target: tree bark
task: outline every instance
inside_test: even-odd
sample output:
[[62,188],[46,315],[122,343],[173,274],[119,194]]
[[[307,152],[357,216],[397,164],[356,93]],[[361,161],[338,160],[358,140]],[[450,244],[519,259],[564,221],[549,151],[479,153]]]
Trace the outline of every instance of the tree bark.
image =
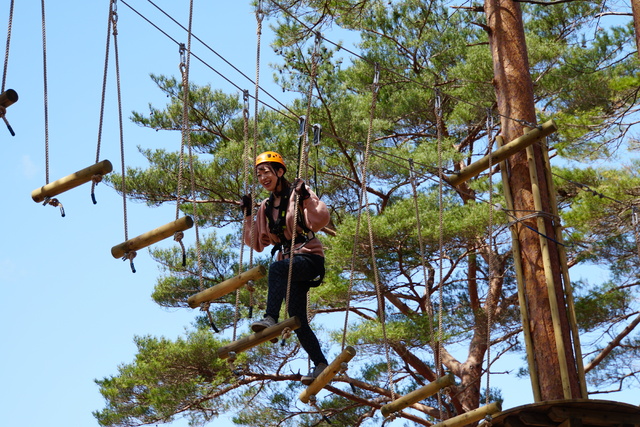
[[[530,75],[520,4],[511,0],[485,0],[485,10],[494,67],[494,86],[497,99],[497,107],[501,117],[502,137],[508,142],[522,135],[526,129],[522,123],[536,124],[532,79]],[[553,400],[566,398],[563,390],[559,360],[553,326],[539,234],[531,230],[538,229],[536,217],[523,219],[518,229],[526,291],[526,297],[531,320],[531,326],[535,364],[539,379],[542,400]],[[552,222],[544,215],[551,258],[551,268],[555,290],[558,301],[562,335],[569,374],[570,393],[572,398],[580,397],[578,378],[568,322],[558,254],[554,239]],[[520,218],[535,212],[531,177],[526,153],[522,150],[507,161],[510,172],[509,181],[514,201],[515,215]],[[549,198],[542,159],[542,147],[539,142],[532,145],[540,187],[543,212],[549,212]]]
[[631,0],[631,5],[634,25],[635,33],[636,47],[640,57],[640,0]]

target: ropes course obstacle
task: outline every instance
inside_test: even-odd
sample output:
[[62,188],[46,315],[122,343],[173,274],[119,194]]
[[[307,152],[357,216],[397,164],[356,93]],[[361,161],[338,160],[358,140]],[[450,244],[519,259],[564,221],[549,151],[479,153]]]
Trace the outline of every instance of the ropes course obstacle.
[[39,203],[90,181],[100,180],[102,176],[108,174],[113,170],[113,166],[109,160],[104,160],[100,162],[52,182],[32,191],[31,196],[35,203]]
[[174,235],[177,232],[186,230],[190,228],[194,225],[194,220],[189,216],[185,216],[133,238],[116,245],[111,248],[111,253],[114,258],[121,258],[128,254],[151,245],[169,237]]
[[250,281],[262,278],[266,275],[266,267],[259,265],[248,270],[236,276],[226,280],[214,286],[200,292],[188,298],[187,302],[191,308],[197,308],[203,303],[212,301],[236,290]]
[[286,334],[297,329],[301,326],[300,321],[297,317],[294,316],[281,322],[245,337],[230,344],[219,348],[217,352],[219,358],[224,359],[233,357],[236,353],[241,352],[271,340],[276,339],[283,334]]
[[346,364],[356,355],[356,351],[352,346],[347,346],[329,366],[323,370],[321,374],[304,390],[300,393],[299,398],[303,403],[308,403],[314,399],[316,394],[322,389],[340,372],[346,370]]
[[434,381],[399,398],[388,404],[384,405],[381,409],[381,413],[385,418],[396,412],[400,411],[412,405],[437,393],[442,389],[453,385],[455,381],[455,376],[451,373],[448,374]]
[[494,402],[489,404],[453,417],[436,424],[433,424],[432,427],[462,427],[481,420],[486,417],[501,411],[501,404],[498,402]]

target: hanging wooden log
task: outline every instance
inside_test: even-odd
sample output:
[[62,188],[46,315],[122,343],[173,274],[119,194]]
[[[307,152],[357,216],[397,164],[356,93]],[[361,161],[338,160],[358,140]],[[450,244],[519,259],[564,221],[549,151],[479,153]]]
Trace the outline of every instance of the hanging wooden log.
[[94,175],[105,175],[109,173],[113,170],[112,163],[108,160],[104,160],[100,162],[43,186],[32,191],[31,196],[34,201],[38,203],[43,202],[46,198],[50,198],[90,181]]
[[256,346],[281,335],[282,331],[288,328],[293,331],[300,327],[300,320],[295,316],[273,326],[264,329],[264,330],[252,334],[218,349],[218,357],[222,359],[229,357],[230,353],[238,353]]
[[138,250],[151,245],[168,237],[173,236],[176,232],[183,231],[192,227],[194,223],[192,218],[189,216],[184,216],[174,221],[131,239],[112,247],[111,251],[113,258],[122,258],[125,254],[134,252]]
[[342,363],[347,363],[356,355],[356,351],[352,346],[347,346],[329,366],[323,370],[323,372],[304,390],[300,393],[299,398],[303,403],[308,403],[312,396],[314,396],[332,380],[342,368]]
[[6,108],[18,101],[19,97],[16,91],[12,89],[7,89],[6,91],[1,93],[0,96],[0,106]]
[[557,126],[553,120],[550,120],[497,149],[490,154],[478,160],[463,168],[455,174],[451,175],[446,178],[451,185],[456,186],[476,176],[488,168],[490,163],[496,164],[531,145],[538,140],[551,134],[557,130]]
[[501,411],[501,404],[498,402],[494,402],[487,405],[467,412],[443,421],[439,423],[432,425],[432,427],[461,427],[478,421],[487,416]]
[[451,373],[448,374],[436,380],[397,399],[392,402],[385,405],[381,408],[381,413],[385,418],[394,413],[402,410],[414,404],[435,394],[444,387],[452,386],[455,382],[455,376]]
[[266,275],[266,267],[259,265],[232,278],[226,280],[214,286],[200,292],[188,298],[187,302],[191,308],[195,308],[199,307],[201,303],[205,302],[212,301],[231,292],[235,291],[250,280],[258,280]]

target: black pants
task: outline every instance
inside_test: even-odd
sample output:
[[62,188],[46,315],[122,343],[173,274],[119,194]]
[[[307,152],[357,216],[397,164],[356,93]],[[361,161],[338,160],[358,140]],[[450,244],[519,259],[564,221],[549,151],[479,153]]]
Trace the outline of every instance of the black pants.
[[[301,325],[295,332],[303,349],[307,352],[314,365],[327,362],[316,336],[310,327],[307,314],[307,295],[310,287],[308,282],[324,272],[324,257],[317,255],[294,255],[293,262],[292,280],[288,305],[288,312],[291,317],[295,316],[299,318]],[[286,297],[290,259],[273,262],[270,266],[268,278],[268,290],[266,314],[278,322],[279,315],[282,304]]]

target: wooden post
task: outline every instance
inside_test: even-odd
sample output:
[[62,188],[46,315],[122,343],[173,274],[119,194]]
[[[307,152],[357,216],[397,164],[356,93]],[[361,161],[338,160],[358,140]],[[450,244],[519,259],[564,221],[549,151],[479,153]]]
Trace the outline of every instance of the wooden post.
[[194,223],[192,218],[189,216],[184,216],[179,219],[164,225],[134,238],[128,240],[122,243],[112,247],[111,252],[114,258],[121,258],[126,254],[151,245],[172,235],[179,231],[183,231],[192,227]]
[[250,280],[258,280],[266,275],[266,267],[259,265],[232,278],[226,280],[214,286],[200,292],[188,298],[187,302],[191,308],[199,307],[201,303],[208,301],[212,301],[222,296],[234,291],[239,288]]
[[397,399],[392,402],[385,405],[381,408],[381,413],[385,418],[394,413],[402,410],[414,404],[435,394],[443,388],[453,385],[455,381],[455,376],[451,373],[448,374],[418,389],[413,391],[408,394]]
[[[539,234],[538,235],[542,255],[543,267],[547,286],[549,307],[553,324],[554,335],[556,346],[556,350],[559,362],[558,366],[559,368],[563,393],[565,399],[572,399],[572,394],[569,376],[568,361],[566,355],[566,349],[563,337],[562,328],[560,317],[559,303],[556,292],[556,284],[553,275],[551,256],[547,235],[547,230],[543,216],[537,215],[536,220]],[[532,187],[532,192],[535,210],[538,212],[543,212],[539,181],[533,148],[529,146],[526,150]]]
[[3,107],[8,107],[18,101],[19,97],[16,91],[12,89],[7,89],[6,91],[0,94],[0,106]]
[[323,371],[307,388],[300,393],[299,398],[303,403],[308,403],[311,397],[314,396],[332,380],[342,367],[342,363],[347,363],[356,355],[356,351],[352,346],[347,346],[329,366],[323,370]]
[[[512,238],[512,251],[516,276],[520,312],[530,377],[534,399],[535,403],[542,401],[539,381],[537,371],[535,365],[533,345],[531,333],[528,306],[526,300],[525,283],[521,256],[520,243],[516,227],[517,222],[510,225],[510,230]],[[501,171],[503,187],[503,191],[508,211],[514,212],[514,205],[508,177],[508,165],[504,160],[501,164]],[[497,135],[496,140],[499,147],[503,145],[503,138]]]
[[501,411],[501,404],[498,402],[494,402],[487,405],[467,412],[443,421],[432,425],[432,427],[462,427],[480,420],[487,416]]
[[217,352],[219,358],[224,359],[228,357],[230,353],[238,353],[251,348],[279,336],[284,329],[289,328],[292,330],[297,330],[300,326],[300,320],[295,316],[273,326],[267,328],[259,332],[254,333],[230,344],[219,348]]
[[447,180],[451,185],[456,186],[476,176],[480,173],[488,168],[491,161],[494,164],[505,160],[509,157],[531,145],[540,139],[549,135],[557,130],[557,126],[553,120],[550,120],[497,149],[493,152],[477,161],[463,168],[455,174],[448,176]]
[[52,197],[90,181],[94,175],[105,175],[109,173],[113,170],[112,163],[108,160],[103,160],[103,161],[52,182],[32,191],[31,196],[34,201],[38,203],[43,201],[48,197]]
[[551,210],[554,217],[554,223],[555,237],[558,242],[557,248],[560,259],[560,263],[565,290],[566,301],[574,351],[580,385],[581,398],[588,399],[588,393],[586,383],[585,374],[576,315],[573,294],[563,236],[563,228],[561,224],[558,210],[555,185],[554,185],[547,144],[543,144],[542,148],[543,158],[545,165],[545,171]]

